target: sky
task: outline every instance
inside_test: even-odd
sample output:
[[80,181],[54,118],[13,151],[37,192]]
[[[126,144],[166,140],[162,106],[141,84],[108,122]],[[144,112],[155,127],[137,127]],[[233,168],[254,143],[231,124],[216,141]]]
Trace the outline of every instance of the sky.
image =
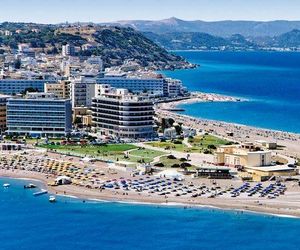
[[158,20],[171,17],[175,17],[186,20],[203,20],[207,21],[230,20],[255,20],[259,21],[280,20],[300,20],[300,0],[0,0],[0,22],[6,21],[23,22],[54,23],[67,22],[109,22],[119,20]]

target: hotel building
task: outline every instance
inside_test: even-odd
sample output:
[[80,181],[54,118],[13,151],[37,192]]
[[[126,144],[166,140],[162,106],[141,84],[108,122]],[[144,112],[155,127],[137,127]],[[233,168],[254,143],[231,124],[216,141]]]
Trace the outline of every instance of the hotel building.
[[100,135],[121,138],[132,138],[136,139],[141,138],[148,138],[154,136],[153,126],[154,128],[154,113],[153,102],[144,96],[138,96],[131,94],[125,89],[117,89],[113,88],[108,85],[99,85],[99,95],[92,100],[92,122],[94,130]]
[[11,97],[10,96],[2,95],[0,93],[0,131],[1,133],[5,131],[6,129],[6,111],[7,99]]
[[61,99],[70,99],[70,81],[62,80],[56,83],[45,83],[44,89],[45,91],[45,93],[52,93],[57,97]]
[[272,162],[271,157],[271,151],[266,151],[256,150],[255,146],[251,143],[245,143],[241,145],[228,145],[220,146],[217,150],[215,154],[215,162],[217,165],[234,166],[232,167],[238,166],[242,166],[247,168],[256,167],[270,166]]
[[75,54],[75,47],[71,44],[65,44],[67,45],[63,45],[62,48],[62,56],[74,56]]
[[56,98],[54,94],[40,93],[28,93],[25,98],[15,97],[17,98],[9,98],[7,104],[7,134],[29,135],[35,137],[62,137],[67,135],[71,132],[72,126],[72,116],[71,101],[69,100]]
[[35,89],[40,92],[44,92],[44,85],[46,82],[51,83],[55,83],[55,80],[50,80],[42,79],[44,80],[28,79],[0,79],[0,93],[2,94],[11,95],[18,94],[24,91],[29,88],[31,88]]
[[127,89],[131,92],[136,93],[141,93],[145,92],[158,96],[166,96],[168,91],[168,85],[165,80],[164,78],[157,78],[135,77],[129,77],[125,75],[127,74],[106,74],[105,77],[101,78],[97,78],[97,83],[100,84],[107,84],[115,88]]
[[70,94],[72,102],[72,107],[91,107],[92,103],[92,98],[95,97],[96,80],[93,78],[81,76],[79,77],[71,80],[70,90]]

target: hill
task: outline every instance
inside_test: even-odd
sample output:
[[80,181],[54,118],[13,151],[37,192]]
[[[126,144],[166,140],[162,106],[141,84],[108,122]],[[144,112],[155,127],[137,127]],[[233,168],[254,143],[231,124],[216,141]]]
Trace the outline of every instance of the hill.
[[229,37],[236,34],[239,34],[246,37],[264,37],[269,36],[271,37],[280,35],[291,31],[294,29],[300,29],[300,21],[287,21],[283,20],[263,22],[259,21],[221,21],[207,22],[198,20],[192,21],[187,21],[172,17],[172,18],[156,21],[135,20],[131,21],[119,21],[112,23],[107,24],[110,25],[116,25],[130,27],[143,32],[151,32],[160,34],[164,33],[183,32],[188,32],[207,33],[211,35],[225,37]]
[[[50,54],[56,54],[60,53],[62,44],[71,43],[79,48],[78,55],[85,56],[94,55],[98,55],[102,56],[105,66],[114,66],[122,64],[126,59],[133,59],[142,66],[157,69],[172,69],[190,67],[190,64],[180,57],[170,53],[152,41],[147,38],[141,33],[131,28],[123,27],[112,27],[97,25],[46,25],[19,23],[2,23],[0,26],[0,46],[5,46],[11,49],[16,49],[19,43],[29,43],[34,48],[40,51]],[[86,43],[93,44],[94,49],[87,51],[80,51],[80,47]],[[6,35],[4,31],[10,31],[12,34]]]

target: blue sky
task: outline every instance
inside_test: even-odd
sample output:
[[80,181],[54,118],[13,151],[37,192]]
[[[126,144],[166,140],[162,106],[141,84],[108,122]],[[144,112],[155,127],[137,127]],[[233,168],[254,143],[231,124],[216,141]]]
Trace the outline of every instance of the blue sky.
[[0,0],[0,22],[7,21],[16,21],[50,23],[85,21],[101,22],[119,20],[125,20],[142,19],[155,20],[162,19],[174,16],[182,19],[191,20],[263,20],[300,20],[300,0]]

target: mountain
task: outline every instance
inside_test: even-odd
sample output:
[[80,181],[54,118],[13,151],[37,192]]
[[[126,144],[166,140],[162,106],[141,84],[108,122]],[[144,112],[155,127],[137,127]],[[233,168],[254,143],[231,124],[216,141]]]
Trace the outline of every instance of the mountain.
[[274,38],[272,42],[273,46],[279,47],[283,47],[287,48],[292,47],[300,47],[300,30],[296,30],[296,29],[281,35]]
[[229,37],[225,38],[211,35],[206,33],[190,32],[174,32],[170,33],[158,34],[151,32],[144,32],[144,35],[159,45],[169,50],[272,50],[276,48],[288,49],[295,50],[295,48],[300,49],[300,30],[292,30],[292,31],[279,35],[280,36],[269,37],[247,38],[239,34],[235,34]]
[[[143,34],[131,28],[125,27],[110,27],[98,25],[47,25],[16,23],[2,23],[0,26],[0,47],[12,50],[17,48],[18,43],[29,43],[35,50],[53,54],[59,53],[63,44],[70,43],[80,48],[84,44],[88,43],[93,44],[94,49],[87,51],[79,51],[78,55],[84,56],[97,55],[101,55],[106,67],[120,65],[127,59],[133,59],[142,66],[157,69],[172,69],[190,67],[191,65],[182,58],[169,52],[144,36]],[[10,31],[11,35],[5,35],[5,31]]]
[[106,25],[116,25],[120,26],[131,27],[137,30],[144,32],[151,32],[160,34],[164,33],[183,32],[189,32],[206,33],[212,35],[224,37],[229,37],[236,34],[239,34],[246,37],[264,37],[268,36],[272,37],[281,35],[281,34],[289,32],[295,29],[300,29],[300,21],[283,21],[285,20],[263,22],[259,21],[219,21],[209,22],[197,20],[195,21],[187,21],[172,17],[172,18],[156,21],[135,20],[131,21],[119,21],[112,23],[106,23]]
[[174,32],[170,33],[158,34],[150,32],[145,32],[144,35],[159,45],[169,50],[183,50],[208,49],[212,49],[213,47],[217,47],[229,45],[229,41],[223,38],[204,33],[188,32]]
[[242,50],[257,49],[258,45],[238,34],[233,35],[228,38],[224,38],[216,36],[211,35],[206,33],[188,32],[178,32],[159,34],[154,33],[150,32],[145,32],[144,35],[159,45],[169,50],[220,50],[218,49],[227,50]]

